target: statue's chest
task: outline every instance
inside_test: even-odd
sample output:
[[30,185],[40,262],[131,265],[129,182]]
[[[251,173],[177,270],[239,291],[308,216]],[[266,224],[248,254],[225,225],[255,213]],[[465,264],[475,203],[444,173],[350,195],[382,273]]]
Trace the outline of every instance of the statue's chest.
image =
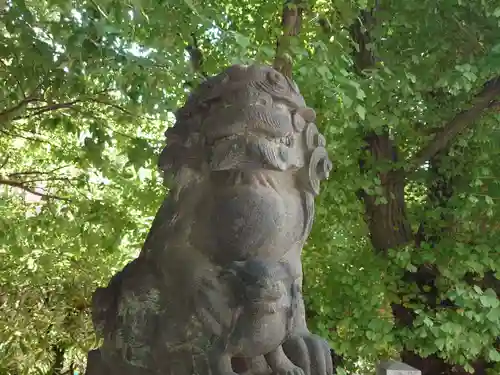
[[223,189],[215,193],[208,219],[215,247],[216,257],[220,261],[230,261],[252,257],[270,257],[278,259],[292,247],[297,245],[301,240],[304,226],[304,214],[303,203],[298,192],[278,192],[270,187],[260,186],[244,185],[235,187]]
[[252,316],[246,317],[240,321],[231,338],[230,346],[229,350],[238,356],[250,358],[266,354],[276,349],[286,339],[288,334],[287,329],[287,319],[286,310],[276,313],[263,316],[257,319]]

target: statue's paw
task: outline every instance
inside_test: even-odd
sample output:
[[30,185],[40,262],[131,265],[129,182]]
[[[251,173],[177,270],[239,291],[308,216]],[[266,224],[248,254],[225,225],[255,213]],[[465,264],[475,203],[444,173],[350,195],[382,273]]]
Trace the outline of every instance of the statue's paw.
[[304,370],[305,375],[332,375],[334,371],[330,347],[327,341],[321,337],[309,332],[303,334],[294,336],[286,340],[283,346],[284,351],[288,358],[296,365]]
[[278,370],[276,375],[305,375],[304,372],[300,367],[296,366],[289,366],[291,367],[280,369]]

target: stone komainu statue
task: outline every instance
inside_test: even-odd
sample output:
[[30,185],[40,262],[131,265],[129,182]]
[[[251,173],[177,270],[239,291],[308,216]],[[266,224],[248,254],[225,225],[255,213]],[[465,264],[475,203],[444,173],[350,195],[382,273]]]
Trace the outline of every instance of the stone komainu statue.
[[205,81],[178,112],[176,125],[166,131],[167,144],[161,155],[159,164],[169,182],[170,191],[155,219],[140,256],[113,277],[106,288],[97,288],[93,298],[93,320],[97,334],[103,338],[102,347],[89,353],[87,375],[191,375],[272,374],[303,375],[328,375],[333,372],[329,346],[323,339],[309,332],[306,325],[301,287],[302,281],[301,250],[309,234],[314,214],[314,196],[318,194],[320,181],[328,176],[331,168],[323,138],[314,124],[315,114],[305,103],[294,82],[269,67],[236,65]]

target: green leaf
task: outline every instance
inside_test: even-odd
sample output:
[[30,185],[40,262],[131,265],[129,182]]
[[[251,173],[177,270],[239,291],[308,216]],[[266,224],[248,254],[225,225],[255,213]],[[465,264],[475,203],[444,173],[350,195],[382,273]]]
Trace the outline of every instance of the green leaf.
[[489,196],[485,196],[485,199],[486,203],[490,205],[494,205],[494,203],[493,199]]
[[439,338],[435,340],[434,343],[438,349],[438,350],[443,351],[446,343],[446,339],[444,338]]
[[488,353],[488,357],[490,361],[495,362],[500,362],[500,352],[496,349],[495,348],[491,348]]
[[[280,41],[293,65],[293,76],[307,104],[317,112],[317,125],[324,136],[335,167],[316,200],[314,222],[303,253],[304,287],[309,329],[326,337],[343,359],[344,373],[372,374],[379,358],[398,358],[403,349],[419,356],[437,355],[452,368],[492,357],[500,319],[498,299],[490,288],[497,283],[500,206],[500,139],[494,103],[479,117],[485,84],[499,74],[499,4],[492,2],[460,2],[439,3],[439,11],[418,2],[391,2],[391,16],[378,21],[379,27],[367,27],[369,54],[347,29],[369,2],[316,2],[312,16],[304,9],[300,35]],[[94,289],[107,283],[112,275],[137,254],[165,194],[156,164],[166,130],[174,120],[173,112],[186,101],[194,76],[186,51],[194,33],[203,58],[203,72],[212,77],[232,62],[272,64],[276,53],[276,40],[285,33],[276,2],[224,1],[75,1],[15,0],[0,8],[0,91],[0,180],[11,184],[0,183],[0,374],[49,374],[54,358],[51,346],[63,341],[67,346],[64,373],[72,362],[83,370],[87,350],[96,345],[89,309],[75,310],[75,301],[90,301]],[[391,304],[401,304],[416,316],[412,326],[402,325],[392,313]],[[430,270],[434,288],[420,288],[406,276],[421,277],[421,270]],[[12,181],[48,195],[41,200],[11,185]],[[451,299],[451,308],[434,307],[434,291],[437,301]],[[331,28],[326,34],[317,22],[325,15]],[[448,131],[458,118],[462,132]],[[286,85],[271,94],[282,105],[280,94]],[[423,154],[422,167],[412,165]],[[450,135],[444,143],[438,141],[441,134]],[[50,196],[71,198],[70,203]],[[370,195],[366,198],[358,193],[362,189]],[[283,206],[291,205],[284,194]],[[75,319],[66,319],[69,310]]]
[[361,119],[364,120],[366,115],[366,109],[362,106],[358,104],[355,109],[356,112]]
[[250,44],[250,39],[244,35],[237,32],[234,32],[234,35],[236,43],[243,49],[246,50]]
[[327,79],[330,75],[330,71],[328,67],[324,65],[321,65],[317,67],[317,69],[318,73],[325,79]]
[[496,307],[498,308],[493,308],[488,311],[486,315],[486,317],[489,321],[494,323],[499,321],[500,319],[500,308]]

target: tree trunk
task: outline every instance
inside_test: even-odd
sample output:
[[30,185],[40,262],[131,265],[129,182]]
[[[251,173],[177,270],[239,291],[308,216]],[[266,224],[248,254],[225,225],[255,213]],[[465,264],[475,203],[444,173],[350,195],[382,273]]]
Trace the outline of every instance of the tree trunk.
[[[382,196],[374,195],[369,195],[362,191],[361,196],[365,205],[366,218],[369,229],[371,241],[375,249],[384,253],[391,248],[397,248],[412,241],[413,237],[406,212],[404,193],[405,182],[404,171],[400,169],[390,169],[390,170],[378,172],[378,176],[383,193]],[[371,156],[374,165],[382,162],[386,162],[394,163],[398,162],[397,150],[387,131],[381,135],[372,132],[364,138],[367,145],[365,149]],[[362,172],[368,172],[372,166],[365,158],[360,161],[360,167]]]
[[[368,195],[364,190],[360,194],[365,206],[365,218],[369,229],[371,243],[377,253],[386,254],[388,249],[397,249],[409,244],[415,244],[416,248],[423,240],[437,246],[442,232],[426,233],[426,226],[423,222],[417,234],[413,235],[406,211],[404,192],[406,181],[405,170],[390,167],[377,172],[382,192],[381,196]],[[435,138],[432,142],[421,150],[410,165],[415,168],[430,159],[432,179],[429,188],[429,209],[445,205],[452,194],[452,181],[441,175],[438,168],[443,150],[447,149],[454,137],[474,121],[490,103],[493,97],[498,94],[497,78],[486,84],[483,91],[477,96],[475,104],[470,110],[459,113]],[[376,60],[372,49],[373,43],[370,36],[370,30],[375,24],[374,10],[361,12],[360,16],[351,27],[351,36],[358,46],[354,53],[355,70],[361,77],[367,69],[373,68]],[[387,130],[379,134],[372,131],[364,136],[366,155],[360,159],[360,168],[362,173],[367,173],[376,165],[395,165],[398,161],[398,150]],[[440,273],[433,264],[425,264],[418,267],[416,272],[404,272],[403,281],[407,284],[415,283],[420,290],[419,301],[425,303],[427,309],[434,309],[439,306],[452,306],[451,301],[440,301],[435,282]],[[403,361],[421,370],[423,375],[464,375],[468,373],[462,368],[448,364],[442,359],[434,355],[425,358],[410,350],[404,349],[401,355]],[[398,303],[392,303],[392,310],[397,326],[404,327],[412,326],[414,319],[414,311]],[[474,365],[477,374],[486,374],[487,363],[479,359]]]
[[65,353],[65,349],[62,347],[58,345],[52,345],[52,350],[54,354],[54,360],[51,369],[49,373],[51,375],[61,375],[64,367]]

